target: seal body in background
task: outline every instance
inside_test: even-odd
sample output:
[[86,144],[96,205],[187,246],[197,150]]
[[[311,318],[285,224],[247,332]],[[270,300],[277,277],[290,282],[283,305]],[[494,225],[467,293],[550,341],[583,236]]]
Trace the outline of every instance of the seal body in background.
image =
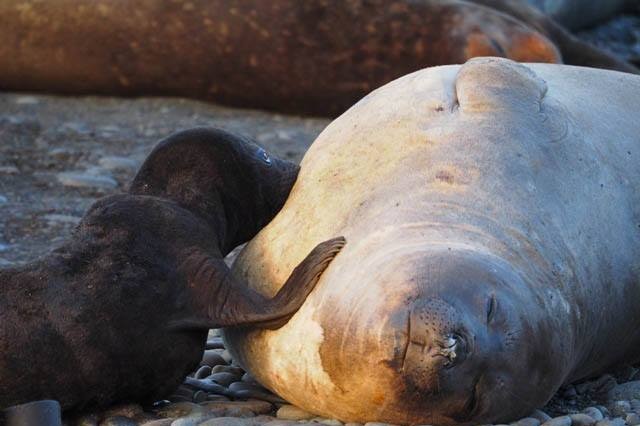
[[[77,0],[58,0],[54,3],[30,0],[6,0],[0,6],[0,89],[75,94],[139,95],[168,95],[201,98],[233,106],[271,109],[292,113],[336,116],[372,90],[398,77],[428,66],[462,63],[474,56],[501,56],[524,62],[560,62],[567,54],[538,29],[501,11],[464,1],[442,0],[409,1],[405,0],[298,1],[294,0],[181,0],[168,2],[157,0],[98,0],[88,3]],[[590,58],[585,65],[632,69],[621,61]],[[570,48],[576,55],[583,49]]]
[[332,235],[344,235],[350,243],[325,272],[311,296],[285,326],[276,331],[248,329],[224,331],[226,342],[236,361],[270,389],[303,409],[347,422],[376,422],[441,425],[503,423],[525,416],[548,401],[562,384],[598,374],[619,363],[640,361],[640,197],[640,76],[564,65],[522,64],[498,58],[476,58],[461,66],[434,67],[402,77],[368,95],[330,125],[318,137],[302,160],[299,177],[282,211],[243,249],[232,272],[268,296],[311,247]]
[[526,0],[531,4],[559,23],[571,30],[577,30],[607,20],[617,13],[623,12],[634,4],[634,0]]

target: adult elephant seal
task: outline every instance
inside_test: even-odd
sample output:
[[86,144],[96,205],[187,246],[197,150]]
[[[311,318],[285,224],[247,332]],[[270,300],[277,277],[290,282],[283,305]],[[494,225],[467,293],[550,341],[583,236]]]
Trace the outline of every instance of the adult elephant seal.
[[[321,1],[275,0],[141,0],[133,3],[126,0],[96,0],[89,3],[77,0],[38,1],[34,0],[7,0],[0,3],[0,86],[3,90],[32,90],[71,94],[174,95],[201,98],[235,106],[273,109],[289,112],[336,116],[373,89],[405,74],[427,66],[460,63],[474,56],[502,56],[524,62],[560,62],[563,55],[547,37],[518,20],[483,6],[456,0],[341,0]],[[602,61],[597,58],[592,64],[629,71],[634,69],[619,60]]]
[[354,423],[370,421],[438,425],[499,423],[513,420],[544,404],[562,384],[596,374],[618,362],[640,360],[640,193],[640,120],[640,76],[561,65],[523,65],[496,58],[481,58],[459,66],[435,67],[403,77],[370,94],[325,129],[303,158],[300,175],[282,211],[246,247],[235,264],[234,274],[267,296],[277,293],[283,280],[311,247],[332,235],[344,235],[350,243],[324,273],[310,297],[286,325],[275,332],[248,327],[224,331],[232,355],[264,385],[308,411]]
[[269,157],[264,150],[240,137],[214,129],[197,129],[179,133],[161,142],[145,162],[132,183],[129,193],[102,198],[90,208],[69,242],[42,259],[19,268],[0,270],[0,408],[35,399],[57,399],[64,409],[80,409],[122,401],[154,401],[172,392],[200,361],[209,328],[253,324],[259,327],[276,327],[284,323],[311,291],[321,273],[345,242],[340,237],[318,245],[289,276],[281,291],[269,299],[248,288],[246,283],[232,278],[222,258],[234,247],[252,237],[279,211],[297,175],[297,165]]

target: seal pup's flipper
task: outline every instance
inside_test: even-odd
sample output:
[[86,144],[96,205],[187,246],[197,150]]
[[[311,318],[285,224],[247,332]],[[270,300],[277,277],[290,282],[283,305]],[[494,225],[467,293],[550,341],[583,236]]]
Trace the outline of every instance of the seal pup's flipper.
[[324,271],[346,243],[345,237],[337,237],[318,244],[293,271],[285,283],[273,298],[268,298],[252,289],[244,282],[232,276],[228,267],[222,259],[198,252],[190,254],[181,267],[187,277],[188,285],[196,289],[197,298],[194,302],[195,310],[192,316],[175,320],[170,323],[171,329],[214,328],[250,325],[273,329],[281,327],[301,306],[318,281]]

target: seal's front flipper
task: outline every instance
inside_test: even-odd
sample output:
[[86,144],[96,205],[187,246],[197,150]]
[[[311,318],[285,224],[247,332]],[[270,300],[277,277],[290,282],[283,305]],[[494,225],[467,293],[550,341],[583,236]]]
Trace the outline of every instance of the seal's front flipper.
[[285,283],[275,296],[270,299],[253,290],[245,283],[233,277],[223,260],[198,252],[190,254],[180,268],[186,276],[189,286],[193,288],[196,296],[193,302],[195,306],[193,315],[170,322],[170,327],[174,329],[197,328],[215,328],[248,325],[254,325],[265,328],[277,328],[283,325],[301,306],[318,281],[323,272],[345,244],[344,237],[337,237],[317,245],[293,271]]

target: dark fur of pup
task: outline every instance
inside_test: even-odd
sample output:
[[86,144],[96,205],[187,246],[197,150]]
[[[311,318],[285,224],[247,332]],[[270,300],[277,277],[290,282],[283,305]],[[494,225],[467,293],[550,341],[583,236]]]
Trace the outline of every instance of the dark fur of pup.
[[129,400],[152,401],[171,393],[200,361],[208,328],[258,324],[271,328],[282,324],[299,308],[325,268],[345,243],[340,237],[318,245],[294,271],[279,293],[269,300],[232,277],[223,259],[231,249],[253,237],[281,208],[297,176],[298,166],[272,157],[258,146],[224,131],[201,128],[175,134],[161,142],[150,155],[134,179],[129,193],[110,196],[97,201],[88,211],[68,242],[41,259],[19,268],[0,270],[0,379],[0,408],[37,399],[58,399],[64,409],[80,409]]

